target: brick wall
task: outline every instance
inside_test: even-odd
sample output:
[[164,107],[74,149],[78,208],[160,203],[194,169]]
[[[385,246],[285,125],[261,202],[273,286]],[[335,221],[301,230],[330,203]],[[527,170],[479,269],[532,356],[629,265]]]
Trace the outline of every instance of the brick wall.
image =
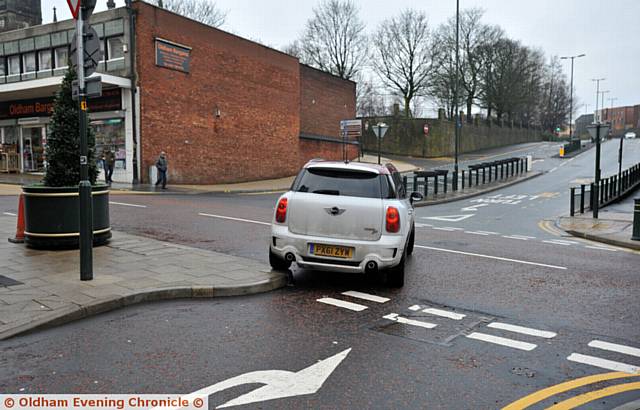
[[[148,170],[162,150],[167,152],[169,163],[169,178],[172,183],[212,184],[284,177],[295,174],[307,159],[324,155],[329,158],[341,158],[341,146],[333,143],[308,143],[299,139],[302,121],[310,132],[337,136],[339,120],[347,114],[355,115],[355,84],[301,66],[297,59],[280,52],[141,2],[137,2],[137,66],[140,90],[141,150],[142,176],[146,182]],[[185,73],[155,66],[155,37],[191,47],[190,73]],[[218,118],[215,114],[216,107],[221,112]]]

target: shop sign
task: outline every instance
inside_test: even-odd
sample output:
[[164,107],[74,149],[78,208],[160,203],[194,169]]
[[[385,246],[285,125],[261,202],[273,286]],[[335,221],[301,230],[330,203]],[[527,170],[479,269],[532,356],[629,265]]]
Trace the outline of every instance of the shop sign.
[[183,45],[177,44],[163,39],[155,38],[156,54],[156,66],[189,73],[190,71],[190,56],[191,48]]
[[[54,97],[44,97],[40,98],[5,102],[0,102],[0,119],[9,119],[31,117],[47,117],[52,114],[54,105]],[[114,111],[122,109],[121,98],[121,88],[103,90],[103,96],[98,98],[88,100],[88,107],[90,112]]]

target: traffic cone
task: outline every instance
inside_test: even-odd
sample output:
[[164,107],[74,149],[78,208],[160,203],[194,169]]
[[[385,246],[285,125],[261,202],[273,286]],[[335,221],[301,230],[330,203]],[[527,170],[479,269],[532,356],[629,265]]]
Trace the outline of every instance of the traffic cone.
[[9,242],[14,243],[24,243],[25,237],[24,231],[25,227],[24,214],[24,197],[22,192],[19,197],[18,214],[15,238],[8,238]]

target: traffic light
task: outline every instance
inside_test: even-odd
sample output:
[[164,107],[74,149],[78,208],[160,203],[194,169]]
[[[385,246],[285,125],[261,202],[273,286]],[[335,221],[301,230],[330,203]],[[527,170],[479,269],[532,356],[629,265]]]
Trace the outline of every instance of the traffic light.
[[558,125],[555,129],[556,133],[560,133],[561,129],[560,125],[559,127]]

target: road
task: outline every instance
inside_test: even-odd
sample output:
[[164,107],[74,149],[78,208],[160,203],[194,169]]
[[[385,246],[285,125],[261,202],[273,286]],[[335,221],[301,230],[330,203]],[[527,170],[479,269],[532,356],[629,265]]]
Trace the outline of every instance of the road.
[[[417,209],[416,251],[408,262],[407,281],[403,289],[386,289],[381,278],[323,273],[294,269],[294,285],[268,294],[216,300],[185,300],[139,305],[0,343],[0,392],[161,392],[188,393],[232,377],[258,370],[284,370],[296,372],[320,361],[351,349],[317,393],[256,403],[246,408],[446,408],[469,409],[499,408],[541,389],[589,375],[609,373],[584,355],[615,361],[627,371],[640,363],[640,340],[640,309],[636,300],[640,287],[640,253],[560,236],[548,222],[568,211],[568,187],[592,175],[594,149],[569,160],[554,158],[555,146],[539,144],[525,147],[535,158],[534,168],[546,171],[542,176],[479,197]],[[112,209],[113,228],[265,261],[271,215],[277,194],[260,195],[201,195],[113,196]],[[640,398],[639,389],[624,391],[627,384],[639,380],[630,377],[579,387],[543,398],[534,408],[542,408],[592,391],[604,396],[582,408],[607,409]],[[232,388],[209,397],[212,408],[259,387],[255,384]],[[603,143],[603,176],[617,171],[617,141]],[[626,143],[624,166],[640,161],[640,142]],[[11,212],[16,205],[0,198],[0,211]]]

